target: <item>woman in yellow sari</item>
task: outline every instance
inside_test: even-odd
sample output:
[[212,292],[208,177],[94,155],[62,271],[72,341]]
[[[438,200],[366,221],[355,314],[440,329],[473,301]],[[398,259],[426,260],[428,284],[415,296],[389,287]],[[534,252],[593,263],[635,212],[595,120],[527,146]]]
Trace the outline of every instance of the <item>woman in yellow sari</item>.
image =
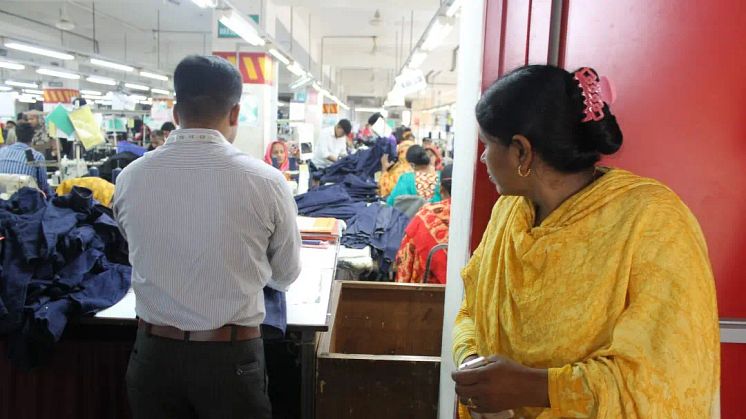
[[412,172],[413,170],[406,158],[406,154],[410,147],[415,144],[413,140],[405,140],[398,145],[397,152],[398,155],[397,162],[388,168],[388,170],[384,170],[379,180],[379,194],[381,197],[385,197],[389,195],[396,185],[401,175],[408,172]]
[[528,418],[719,418],[719,334],[714,283],[704,238],[695,218],[675,193],[660,183],[622,170],[596,167],[601,154],[614,154],[622,145],[622,134],[608,105],[613,99],[593,69],[584,68],[573,74],[551,66],[527,66],[502,77],[487,90],[476,108],[481,140],[486,148],[481,158],[501,195],[481,242],[462,274],[466,292],[454,329],[454,357],[457,365],[480,356],[486,361],[453,373],[463,419],[472,413],[502,412]]

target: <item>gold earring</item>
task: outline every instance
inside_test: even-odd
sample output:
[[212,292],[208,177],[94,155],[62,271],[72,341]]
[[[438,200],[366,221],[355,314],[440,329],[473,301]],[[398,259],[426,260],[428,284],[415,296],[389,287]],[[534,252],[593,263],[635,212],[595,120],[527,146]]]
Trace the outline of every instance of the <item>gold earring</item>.
[[531,172],[531,168],[528,168],[527,172],[524,174],[522,171],[522,165],[519,165],[518,168],[518,175],[521,177],[525,177],[523,178],[530,176]]

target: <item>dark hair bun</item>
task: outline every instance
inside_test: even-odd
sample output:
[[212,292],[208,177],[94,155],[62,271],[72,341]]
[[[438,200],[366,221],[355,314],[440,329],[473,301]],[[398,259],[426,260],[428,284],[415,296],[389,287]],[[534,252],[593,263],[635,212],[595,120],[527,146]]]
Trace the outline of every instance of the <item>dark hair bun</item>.
[[600,159],[602,154],[608,155],[618,151],[622,144],[622,134],[616,120],[606,104],[603,109],[604,118],[599,121],[581,122],[585,117],[585,107],[582,89],[573,74],[557,67],[545,65],[531,65],[519,68],[501,77],[486,90],[475,109],[480,128],[506,146],[510,145],[514,136],[520,134],[529,139],[533,147],[545,162],[561,172],[572,173],[592,168]]
[[581,132],[587,143],[596,151],[605,155],[610,155],[615,153],[621,148],[623,140],[623,136],[615,116],[610,113],[608,105],[604,105],[604,118],[599,121],[580,122],[581,126]]
[[407,150],[406,157],[408,162],[420,166],[422,166],[430,164],[430,159],[425,149],[418,145],[413,145]]

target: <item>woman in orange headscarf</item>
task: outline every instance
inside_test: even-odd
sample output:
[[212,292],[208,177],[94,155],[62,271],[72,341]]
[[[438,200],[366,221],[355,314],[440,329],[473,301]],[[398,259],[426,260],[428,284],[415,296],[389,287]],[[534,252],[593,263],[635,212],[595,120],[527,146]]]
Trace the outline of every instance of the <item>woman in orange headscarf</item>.
[[279,141],[273,141],[269,146],[265,154],[264,161],[269,164],[274,166],[273,159],[275,160],[277,165],[276,168],[281,171],[284,172],[289,170],[289,166],[288,147],[286,143]]
[[398,145],[398,160],[387,170],[382,173],[379,183],[379,195],[385,197],[389,195],[394,188],[402,174],[413,171],[413,170],[406,158],[406,154],[410,147],[414,145],[414,141],[409,140],[405,140]]

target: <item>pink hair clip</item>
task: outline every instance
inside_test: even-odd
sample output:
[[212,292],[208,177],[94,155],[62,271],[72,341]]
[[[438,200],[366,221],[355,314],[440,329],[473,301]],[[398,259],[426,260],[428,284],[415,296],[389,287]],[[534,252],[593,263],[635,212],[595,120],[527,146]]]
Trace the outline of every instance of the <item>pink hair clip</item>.
[[581,122],[599,121],[605,117],[603,110],[604,102],[610,105],[615,101],[616,93],[611,80],[606,77],[599,78],[595,71],[587,67],[584,67],[574,73],[574,77],[582,91],[585,107],[584,111],[585,115]]

